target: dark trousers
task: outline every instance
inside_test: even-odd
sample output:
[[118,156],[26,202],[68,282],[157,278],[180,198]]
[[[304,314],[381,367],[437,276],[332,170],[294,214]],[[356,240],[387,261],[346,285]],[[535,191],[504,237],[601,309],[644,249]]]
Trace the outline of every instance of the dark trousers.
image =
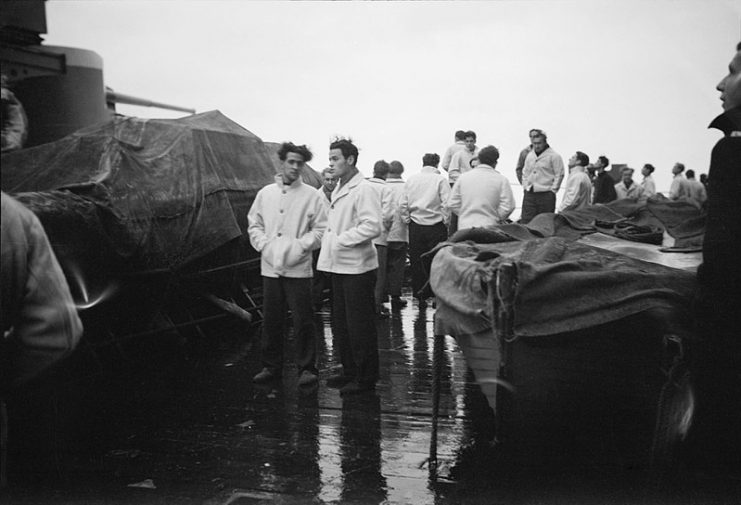
[[397,242],[393,241],[388,243],[387,258],[387,293],[393,297],[400,296],[404,277],[408,247],[406,242]]
[[422,258],[423,254],[429,251],[439,243],[447,240],[447,229],[442,221],[433,225],[421,225],[411,221],[409,224],[409,254],[412,273],[412,287],[414,296],[424,300],[432,295],[432,291],[427,287],[424,292],[420,293],[428,280],[432,258],[429,256]]
[[312,278],[291,278],[281,277],[277,278],[263,277],[263,312],[264,316],[261,345],[261,357],[263,366],[274,371],[280,371],[283,365],[284,333],[287,308],[291,310],[294,330],[296,361],[299,371],[307,370],[317,374],[316,357],[316,332],[313,318],[312,295],[311,289],[312,283]]
[[539,214],[544,213],[551,213],[555,212],[556,195],[551,191],[540,192],[526,191],[523,198],[521,217],[521,223],[526,224]]
[[378,265],[374,294],[377,313],[381,311],[383,303],[387,301],[386,283],[387,281],[387,265],[388,249],[386,245],[382,245],[376,244],[375,246],[377,253],[379,267]]
[[376,270],[360,274],[332,274],[332,311],[331,318],[334,341],[338,347],[344,375],[355,379],[362,384],[376,384],[379,366],[374,293]]

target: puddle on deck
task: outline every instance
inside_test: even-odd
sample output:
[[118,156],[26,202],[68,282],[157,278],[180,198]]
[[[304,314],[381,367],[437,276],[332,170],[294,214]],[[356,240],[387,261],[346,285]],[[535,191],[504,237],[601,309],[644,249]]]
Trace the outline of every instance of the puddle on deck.
[[316,316],[323,327],[319,387],[309,390],[298,390],[290,345],[282,381],[272,386],[253,386],[251,378],[260,368],[257,345],[231,329],[211,331],[196,345],[171,343],[169,352],[151,356],[146,366],[121,366],[121,373],[79,378],[36,392],[37,407],[24,406],[11,423],[11,486],[0,494],[3,503],[170,504],[356,504],[657,503],[723,503],[738,490],[689,488],[659,496],[646,492],[639,470],[582,465],[561,469],[512,468],[491,445],[494,417],[453,339],[447,338],[442,378],[438,444],[439,470],[431,480],[428,464],[430,445],[434,308],[420,311],[411,301],[407,307],[378,323],[381,373],[376,393],[341,398],[337,390],[325,387],[324,379],[336,365],[326,312]]

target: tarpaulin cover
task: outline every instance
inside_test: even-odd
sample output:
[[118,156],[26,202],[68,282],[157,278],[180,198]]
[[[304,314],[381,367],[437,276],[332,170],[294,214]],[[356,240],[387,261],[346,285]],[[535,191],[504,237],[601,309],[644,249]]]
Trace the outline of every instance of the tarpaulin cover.
[[436,318],[437,330],[452,335],[477,333],[491,327],[487,315],[487,285],[503,262],[514,263],[517,272],[514,329],[516,335],[526,337],[558,334],[587,328],[614,321],[651,309],[660,309],[688,313],[696,281],[693,273],[635,259],[626,256],[557,237],[489,244],[467,242],[446,245],[440,248],[433,259],[430,282],[438,301]]
[[[274,180],[274,168],[263,142],[255,135],[215,110],[174,120],[121,117],[83,129],[55,142],[4,155],[2,159],[2,190],[12,194],[34,192],[38,195],[17,195],[38,214],[50,235],[63,236],[77,226],[90,226],[90,237],[103,236],[119,256],[130,258],[149,268],[176,268],[205,255],[246,232],[248,211],[258,190]],[[66,223],[62,216],[68,211],[70,215]],[[47,214],[55,214],[58,218],[51,221]],[[50,221],[59,229],[49,230]]]
[[599,232],[626,240],[661,245],[664,231],[676,240],[673,245],[676,250],[701,250],[705,227],[705,214],[693,204],[685,201],[671,201],[659,195],[648,200],[639,201],[626,199],[603,204],[590,205],[577,210],[572,210],[561,213],[541,213],[525,225],[515,223],[497,226],[496,231],[509,236],[514,240],[522,240],[555,236],[573,240],[592,233]]

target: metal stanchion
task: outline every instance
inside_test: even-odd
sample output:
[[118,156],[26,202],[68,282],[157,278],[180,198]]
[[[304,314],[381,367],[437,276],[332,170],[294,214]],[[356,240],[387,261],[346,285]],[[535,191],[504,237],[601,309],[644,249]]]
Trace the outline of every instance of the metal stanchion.
[[430,479],[435,480],[437,476],[437,470],[438,466],[437,455],[438,421],[440,401],[440,386],[442,371],[445,335],[434,334],[433,358],[432,397],[432,410],[430,450],[429,459],[429,475]]

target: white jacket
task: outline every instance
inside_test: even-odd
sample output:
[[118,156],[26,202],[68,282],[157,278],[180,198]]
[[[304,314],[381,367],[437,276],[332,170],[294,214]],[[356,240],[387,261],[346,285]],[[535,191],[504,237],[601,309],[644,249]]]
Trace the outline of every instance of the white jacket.
[[392,197],[391,201],[392,205],[392,214],[393,218],[391,227],[388,233],[388,242],[408,242],[408,225],[403,220],[400,215],[399,208],[405,185],[405,181],[400,178],[390,178],[386,180],[387,187],[391,190]]
[[261,255],[261,274],[266,277],[274,277],[309,278],[313,276],[311,251],[319,247],[327,223],[326,206],[316,189],[303,183],[299,178],[289,186],[284,185],[281,176],[277,175],[275,184],[270,184],[259,191],[248,214],[248,232],[251,244]]
[[359,171],[352,179],[342,186],[338,185],[333,192],[328,214],[328,227],[322,239],[320,255],[316,269],[327,272],[341,274],[361,274],[378,268],[377,252],[371,241],[381,233],[381,203],[371,184],[364,179]]

